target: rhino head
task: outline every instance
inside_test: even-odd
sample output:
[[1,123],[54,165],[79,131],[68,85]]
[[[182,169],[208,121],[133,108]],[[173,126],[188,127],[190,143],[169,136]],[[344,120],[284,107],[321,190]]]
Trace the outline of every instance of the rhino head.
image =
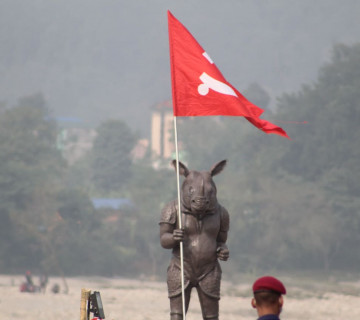
[[[193,214],[202,216],[204,213],[213,211],[217,205],[217,189],[212,177],[220,173],[226,165],[227,160],[223,160],[213,165],[209,171],[201,171],[189,170],[184,164],[179,161],[179,174],[185,177],[181,189],[182,192],[181,197],[181,202],[184,209]],[[176,160],[172,160],[172,164],[176,171]]]

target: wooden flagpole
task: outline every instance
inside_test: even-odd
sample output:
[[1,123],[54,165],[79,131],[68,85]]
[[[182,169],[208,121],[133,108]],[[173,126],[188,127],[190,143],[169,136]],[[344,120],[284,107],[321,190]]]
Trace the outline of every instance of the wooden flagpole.
[[[180,192],[180,184],[179,163],[178,145],[177,132],[177,125],[176,116],[174,116],[174,123],[175,141],[176,163],[177,184],[177,188],[178,210],[178,225],[181,230],[182,227],[182,215],[181,211]],[[183,247],[183,243],[181,240],[180,245],[180,252],[181,274],[181,280],[182,300],[183,316],[183,320],[186,320],[185,296],[184,281],[184,268]]]
[[91,291],[92,290],[82,288],[81,291],[80,311],[80,320],[89,320],[87,314],[87,306]]

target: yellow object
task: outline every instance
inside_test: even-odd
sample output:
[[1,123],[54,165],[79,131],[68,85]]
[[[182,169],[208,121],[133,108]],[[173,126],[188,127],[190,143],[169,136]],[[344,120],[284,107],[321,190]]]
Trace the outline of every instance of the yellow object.
[[82,288],[81,293],[80,311],[80,320],[88,320],[87,315],[87,304],[90,296],[91,290],[86,289]]

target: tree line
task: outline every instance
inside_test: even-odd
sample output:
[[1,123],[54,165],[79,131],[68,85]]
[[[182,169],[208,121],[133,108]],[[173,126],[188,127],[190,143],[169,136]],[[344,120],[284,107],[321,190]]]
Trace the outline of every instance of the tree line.
[[[233,272],[269,271],[274,269],[291,270],[355,270],[360,261],[359,245],[360,241],[360,128],[360,44],[349,46],[341,44],[334,46],[331,60],[319,70],[318,78],[314,83],[305,85],[299,91],[279,97],[275,112],[266,111],[265,118],[285,128],[292,140],[261,133],[241,118],[205,117],[179,119],[178,129],[185,153],[185,161],[190,169],[207,170],[214,162],[227,158],[229,163],[223,174],[215,178],[218,189],[218,199],[230,212],[229,250],[231,258],[227,265]],[[151,165],[150,151],[141,161],[132,162],[130,153],[138,137],[123,120],[109,120],[99,125],[92,150],[71,166],[66,162],[56,144],[59,127],[41,94],[19,99],[18,103],[10,108],[1,108],[0,129],[0,272],[22,272],[26,269],[34,269],[46,273],[119,275],[164,274],[170,253],[159,246],[158,221],[162,207],[176,196],[175,171],[165,168],[155,170]],[[111,220],[112,212],[107,209],[96,210],[90,200],[95,197],[128,198],[135,206],[120,209],[117,219]],[[268,101],[266,94],[253,84],[246,94],[263,108]]]

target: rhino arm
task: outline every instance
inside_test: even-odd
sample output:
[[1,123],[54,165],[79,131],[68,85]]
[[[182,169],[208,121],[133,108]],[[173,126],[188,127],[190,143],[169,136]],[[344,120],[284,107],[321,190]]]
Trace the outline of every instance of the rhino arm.
[[160,227],[160,243],[163,248],[167,249],[171,249],[177,246],[179,242],[175,240],[174,241],[173,232],[176,227],[177,218],[176,201],[174,200],[166,205],[163,209],[161,213],[161,218],[159,223]]
[[229,228],[230,220],[228,212],[224,207],[220,206],[220,230],[217,239],[218,246],[222,246],[226,244]]

